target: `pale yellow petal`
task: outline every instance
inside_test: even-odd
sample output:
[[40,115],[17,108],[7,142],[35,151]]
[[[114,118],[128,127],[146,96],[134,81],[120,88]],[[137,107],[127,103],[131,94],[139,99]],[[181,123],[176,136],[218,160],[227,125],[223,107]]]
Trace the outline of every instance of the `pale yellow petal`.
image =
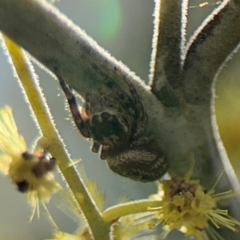
[[25,141],[21,135],[19,135],[13,116],[12,111],[13,110],[9,107],[7,106],[0,110],[0,150],[5,153],[11,156],[14,156],[22,153],[27,150],[26,149],[26,145]]
[[54,237],[53,239],[45,239],[48,240],[78,240],[80,239],[79,236],[63,232],[57,232]]
[[48,175],[52,174],[50,173],[47,174],[47,175],[40,179],[35,178],[37,179],[30,181],[29,181],[31,189],[29,190],[28,195],[28,200],[30,204],[34,207],[38,202],[38,201],[42,201],[46,203],[48,203],[53,194],[54,194],[60,190],[61,189],[61,185],[56,181],[55,182],[54,178],[50,179],[48,179]]
[[4,173],[2,174],[7,174],[9,169],[10,164],[12,160],[12,158],[8,155],[0,155],[0,172]]

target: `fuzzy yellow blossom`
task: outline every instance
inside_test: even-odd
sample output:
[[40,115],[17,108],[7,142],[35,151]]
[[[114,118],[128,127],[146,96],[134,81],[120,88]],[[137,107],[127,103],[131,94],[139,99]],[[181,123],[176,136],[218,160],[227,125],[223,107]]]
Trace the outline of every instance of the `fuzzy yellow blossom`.
[[[149,221],[151,221],[151,215],[150,218],[148,213],[144,213],[135,215],[134,214],[121,217],[119,220],[112,224],[111,229],[111,239],[136,239],[144,233],[148,233],[150,235],[149,236],[154,233],[153,229],[149,226]],[[153,238],[149,238],[147,239],[151,239]]]
[[12,182],[17,185],[18,190],[21,192],[27,192],[29,203],[36,208],[39,200],[45,202],[49,201],[51,195],[58,191],[60,189],[60,185],[54,180],[54,176],[52,172],[55,165],[55,158],[48,158],[44,151],[37,151],[32,153],[27,150],[26,142],[23,137],[19,135],[18,130],[13,117],[11,107],[5,107],[0,110],[0,170],[3,174],[8,175]]
[[82,232],[78,234],[72,234],[64,232],[59,231],[59,230],[55,232],[54,237],[53,239],[45,239],[48,240],[93,240],[93,238],[90,232],[90,229],[88,228],[84,228]]
[[55,239],[46,239],[49,240],[80,240],[80,237],[76,235],[71,234],[64,232],[62,232],[58,231],[60,232],[56,232],[54,238]]
[[155,216],[158,219],[155,225],[162,222],[164,230],[163,236],[166,236],[171,230],[176,229],[191,237],[196,237],[200,240],[203,239],[202,231],[208,229],[212,225],[217,228],[226,227],[233,231],[237,231],[236,225],[240,225],[240,222],[234,219],[229,216],[227,210],[222,210],[217,207],[217,199],[212,190],[208,192],[204,191],[201,185],[196,181],[179,178],[173,178],[169,180],[165,180],[160,184],[158,193],[149,197],[152,199],[161,201],[161,206],[157,208],[152,208],[148,210],[156,211]]

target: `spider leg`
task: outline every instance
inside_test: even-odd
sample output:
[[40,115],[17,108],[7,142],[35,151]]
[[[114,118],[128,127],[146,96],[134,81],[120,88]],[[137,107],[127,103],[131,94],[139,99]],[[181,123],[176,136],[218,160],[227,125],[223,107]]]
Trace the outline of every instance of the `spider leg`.
[[74,95],[69,87],[68,88],[61,76],[56,72],[55,73],[59,81],[61,87],[67,99],[72,116],[77,127],[79,131],[84,137],[89,138],[91,137],[91,135],[88,129],[87,123],[84,120],[81,115],[79,111],[75,96]]
[[100,146],[100,144],[93,140],[93,144],[91,148],[91,151],[95,153],[98,153]]
[[[148,119],[148,117],[144,109],[138,94],[132,82],[124,77],[123,78],[124,81],[128,87],[131,97],[127,94],[110,78],[106,76],[104,79],[108,87],[110,87],[112,91],[116,94],[121,101],[124,108],[127,110],[128,114],[132,115],[138,122],[139,123],[135,125],[138,126],[133,130],[132,140],[134,144],[136,139],[140,138],[138,137],[144,134]],[[134,114],[131,112],[134,111]]]
[[102,145],[102,147],[100,155],[100,159],[105,160],[107,158],[108,154],[109,146]]
[[137,115],[136,117],[139,122],[139,127],[138,127],[133,135],[133,142],[134,140],[134,139],[138,139],[139,136],[143,135],[143,134],[145,130],[148,119],[148,117],[144,109],[138,94],[134,86],[131,81],[124,78],[125,83],[127,84],[132,98],[134,102],[135,110],[135,111]]
[[[122,79],[124,80],[128,87],[131,95],[131,97],[128,96],[114,80],[110,77],[95,64],[94,63],[93,68],[96,69],[103,77],[103,79],[108,87],[111,89],[114,94],[116,94],[123,104],[124,108],[128,110],[128,109],[132,108],[132,105],[134,105],[134,111],[137,116],[133,116],[138,118],[141,123],[141,127],[137,129],[141,132],[136,131],[136,136],[140,135],[144,132],[145,126],[147,122],[147,115],[144,110],[143,106],[140,100],[137,92],[132,82],[124,77]],[[122,74],[121,73],[116,67],[115,70],[120,75]],[[132,115],[131,110],[127,112],[131,115]]]
[[[103,79],[106,85],[111,91],[113,95],[113,96],[117,96],[120,100],[124,108],[127,110],[130,108],[132,108],[133,100],[119,85],[100,68],[98,66],[94,65],[94,68],[98,70],[98,71],[103,77]],[[132,114],[131,109],[130,111],[128,111],[131,116]],[[115,67],[115,71],[119,71],[116,69]],[[128,80],[123,79],[126,81]]]

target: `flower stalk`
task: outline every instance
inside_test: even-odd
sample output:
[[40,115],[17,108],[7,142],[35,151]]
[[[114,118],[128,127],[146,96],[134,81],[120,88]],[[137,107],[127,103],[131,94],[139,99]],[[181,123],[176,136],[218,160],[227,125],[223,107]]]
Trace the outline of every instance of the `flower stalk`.
[[78,204],[79,208],[79,212],[82,211],[86,218],[91,229],[93,235],[96,240],[105,239],[109,239],[108,231],[109,227],[102,218],[100,213],[90,195],[84,185],[82,180],[76,170],[74,166],[71,166],[71,161],[67,152],[54,126],[50,112],[46,104],[32,67],[27,59],[27,57],[19,47],[7,37],[3,36],[5,44],[21,85],[23,88],[27,99],[33,111],[43,136],[41,140],[43,144],[51,154],[53,156],[57,159],[58,166],[69,188],[70,188],[75,200]]
[[149,212],[149,208],[153,208],[158,207],[161,205],[161,201],[155,200],[143,200],[139,201],[136,201],[120,204],[113,207],[109,208],[103,212],[103,218],[106,222],[111,223],[112,223],[117,220],[121,217],[131,214],[136,214],[140,213]]

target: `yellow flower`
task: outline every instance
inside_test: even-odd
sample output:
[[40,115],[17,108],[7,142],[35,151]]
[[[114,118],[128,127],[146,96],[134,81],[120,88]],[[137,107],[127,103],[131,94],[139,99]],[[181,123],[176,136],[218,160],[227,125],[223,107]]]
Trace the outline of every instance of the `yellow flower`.
[[70,234],[65,232],[61,232],[59,231],[55,233],[54,238],[55,239],[46,239],[49,240],[80,240],[80,237],[76,235]]
[[[144,233],[148,233],[149,235],[154,233],[152,227],[151,229],[148,222],[152,220],[151,215],[150,217],[148,213],[141,213],[143,214],[131,215],[127,215],[122,217],[112,224],[111,229],[111,239],[125,239],[123,240],[130,239],[136,239]],[[147,239],[151,239],[153,238],[149,238]]]
[[46,202],[50,199],[51,195],[58,191],[60,189],[60,185],[54,180],[54,176],[52,172],[54,168],[56,163],[54,158],[48,158],[46,152],[42,151],[42,150],[31,153],[27,149],[26,143],[23,137],[19,134],[13,117],[11,107],[5,107],[0,110],[0,170],[3,174],[8,175],[12,182],[17,185],[18,190],[21,192],[27,192],[30,204],[36,208],[39,200]]
[[[233,231],[237,231],[236,225],[240,225],[240,222],[234,219],[229,216],[227,210],[222,210],[217,207],[217,197],[219,194],[214,195],[214,191],[205,192],[199,182],[180,178],[171,178],[173,179],[163,181],[159,186],[159,190],[157,194],[151,196],[150,198],[156,200],[161,200],[161,206],[157,208],[152,208],[148,210],[157,211],[153,214],[158,219],[153,225],[160,223],[163,224],[164,231],[163,236],[166,236],[171,230],[176,229],[192,237],[196,237],[200,240],[204,239],[201,231],[206,230],[213,225],[217,228],[226,227]],[[208,225],[211,221],[212,225]]]
[[52,239],[45,239],[48,240],[91,240],[93,239],[93,235],[92,237],[90,229],[86,227],[87,228],[84,228],[82,232],[78,234],[72,234],[64,232],[58,231],[60,230],[55,231],[54,236],[54,238]]

